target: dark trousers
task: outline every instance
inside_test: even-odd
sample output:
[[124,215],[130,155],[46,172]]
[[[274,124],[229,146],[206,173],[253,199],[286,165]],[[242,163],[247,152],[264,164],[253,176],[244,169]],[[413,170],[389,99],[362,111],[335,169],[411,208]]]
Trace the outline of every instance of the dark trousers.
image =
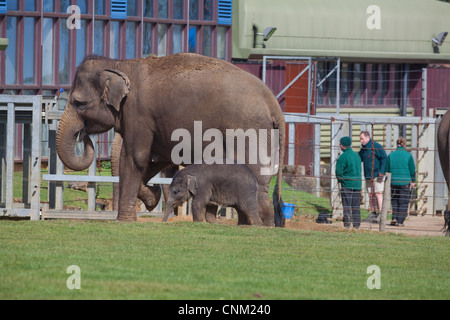
[[392,219],[397,221],[397,222],[402,225],[407,215],[408,207],[410,200],[411,193],[411,189],[407,186],[401,186],[391,185],[391,193],[392,215]]
[[359,228],[361,222],[360,207],[360,190],[355,190],[346,188],[341,185],[341,195],[343,206],[343,219],[344,227],[350,227],[352,222],[354,228]]

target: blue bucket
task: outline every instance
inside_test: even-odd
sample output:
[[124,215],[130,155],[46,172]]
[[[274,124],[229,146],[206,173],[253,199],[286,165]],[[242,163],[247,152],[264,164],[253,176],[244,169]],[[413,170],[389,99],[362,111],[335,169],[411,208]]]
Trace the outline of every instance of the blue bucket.
[[294,204],[287,203],[283,203],[282,209],[282,213],[283,213],[286,219],[291,219],[293,215],[295,206]]

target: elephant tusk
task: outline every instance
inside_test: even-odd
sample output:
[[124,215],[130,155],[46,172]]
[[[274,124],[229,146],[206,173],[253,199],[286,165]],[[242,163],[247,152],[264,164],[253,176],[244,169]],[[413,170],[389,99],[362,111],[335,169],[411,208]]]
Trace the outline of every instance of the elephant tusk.
[[80,139],[81,131],[82,130],[78,131],[78,136],[77,134],[76,142],[80,142]]

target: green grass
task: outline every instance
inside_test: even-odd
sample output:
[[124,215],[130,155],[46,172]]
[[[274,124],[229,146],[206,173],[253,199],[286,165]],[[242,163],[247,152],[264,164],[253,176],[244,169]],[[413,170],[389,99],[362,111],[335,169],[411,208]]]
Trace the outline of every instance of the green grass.
[[[382,234],[360,231],[320,232],[258,227],[240,227],[187,222],[167,223],[138,223],[55,221],[22,221],[0,220],[0,299],[262,299],[358,299],[449,299],[450,243],[447,237],[409,237],[391,234]],[[81,290],[68,290],[66,267],[77,264],[81,270]],[[379,266],[381,274],[381,290],[369,290],[366,285],[368,277],[367,268],[372,265]]]
[[[87,208],[87,202],[88,196],[86,191],[70,188],[68,186],[69,182],[64,182],[63,203],[65,205],[75,209],[86,210]],[[105,183],[103,184],[97,184],[96,190],[98,193],[97,199],[112,199],[113,195],[113,188],[111,183]],[[14,173],[14,186],[13,197],[16,199],[22,199],[23,189],[22,191],[23,174],[22,170]],[[41,194],[40,196],[41,202],[48,202],[48,181],[41,180]],[[106,167],[101,169],[100,174],[102,176],[111,176],[111,169]],[[73,175],[87,175],[87,170],[79,172],[67,172],[64,174]],[[48,169],[41,169],[41,176],[48,173]],[[97,170],[97,175],[99,175],[99,171]]]
[[[282,181],[281,189],[282,187],[281,193],[283,202],[288,203],[295,204],[295,215],[307,215],[316,216],[320,213],[332,214],[332,210],[329,198],[322,197],[318,197],[309,193],[303,191],[295,190],[288,184]],[[272,199],[272,191],[276,184],[276,178],[274,177],[271,182],[270,186],[271,190],[269,192],[269,198]],[[364,219],[369,215],[369,210],[361,208],[361,218]],[[391,219],[391,214],[388,214],[388,219]]]

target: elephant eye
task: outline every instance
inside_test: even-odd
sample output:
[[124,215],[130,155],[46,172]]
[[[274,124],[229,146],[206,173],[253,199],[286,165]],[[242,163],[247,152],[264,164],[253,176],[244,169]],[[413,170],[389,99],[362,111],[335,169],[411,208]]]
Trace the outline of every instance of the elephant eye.
[[80,100],[75,98],[72,101],[73,105],[78,108],[82,108],[87,106],[89,102],[89,101]]

